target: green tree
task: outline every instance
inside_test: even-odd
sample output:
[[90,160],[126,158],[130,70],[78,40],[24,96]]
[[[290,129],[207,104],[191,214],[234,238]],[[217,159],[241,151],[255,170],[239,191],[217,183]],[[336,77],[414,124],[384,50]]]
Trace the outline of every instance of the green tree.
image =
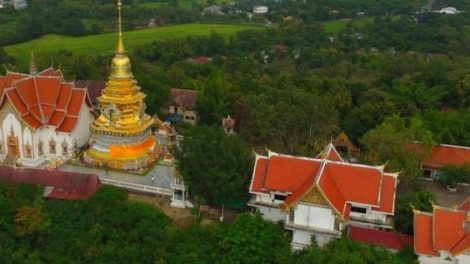
[[414,219],[413,214],[413,208],[417,210],[429,212],[433,211],[432,205],[436,200],[433,194],[425,190],[423,190],[416,192],[408,192],[406,195],[398,196],[395,207],[395,215],[394,219],[395,225],[396,230],[408,234],[413,234]]
[[222,235],[218,247],[220,258],[217,263],[284,263],[288,260],[290,251],[290,236],[280,224],[273,224],[262,219],[260,215],[244,214],[240,214],[237,218],[227,229]]
[[407,185],[418,188],[419,178],[422,175],[420,165],[422,160],[430,155],[432,147],[434,143],[431,133],[423,126],[422,122],[417,119],[406,120],[396,115],[393,115],[384,120],[381,124],[364,135],[361,140],[366,150],[364,158],[368,163],[375,164],[386,164],[386,170],[397,172],[402,171],[401,176]]
[[247,195],[247,187],[251,175],[252,159],[250,151],[243,141],[236,135],[227,135],[222,129],[205,126],[195,126],[187,131],[184,135],[185,139],[181,142],[180,147],[175,149],[175,156],[177,160],[177,166],[183,178],[187,183],[192,194],[204,198],[208,203],[229,199],[238,199]]

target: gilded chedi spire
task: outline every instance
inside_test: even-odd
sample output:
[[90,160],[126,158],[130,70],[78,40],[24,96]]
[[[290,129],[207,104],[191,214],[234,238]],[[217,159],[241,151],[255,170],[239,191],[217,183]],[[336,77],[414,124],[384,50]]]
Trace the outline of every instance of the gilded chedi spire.
[[121,12],[122,8],[122,4],[121,0],[118,0],[117,7],[118,5],[118,42],[117,47],[114,58],[113,58],[111,66],[111,73],[110,78],[128,78],[133,77],[130,60],[127,56],[125,51],[122,30],[122,14]]
[[111,72],[106,87],[98,99],[100,111],[100,115],[91,125],[92,136],[90,140],[91,148],[84,153],[84,161],[94,166],[107,167],[118,169],[137,171],[144,169],[156,161],[156,141],[152,133],[151,128],[154,124],[154,119],[145,113],[146,106],[144,102],[145,94],[141,92],[139,87],[132,73],[130,60],[125,51],[122,30],[122,18],[121,14],[122,4],[121,0],[117,0],[118,16],[118,39],[117,48],[111,63]]

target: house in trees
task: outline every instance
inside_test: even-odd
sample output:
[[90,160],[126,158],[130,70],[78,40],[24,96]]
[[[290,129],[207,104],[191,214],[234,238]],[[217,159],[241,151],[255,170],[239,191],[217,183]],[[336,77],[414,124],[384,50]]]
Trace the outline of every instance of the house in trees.
[[351,159],[357,158],[360,154],[360,149],[352,143],[352,142],[347,135],[343,132],[341,132],[336,138],[332,140],[332,142],[334,146],[338,151],[341,155],[345,156],[345,155]]
[[195,110],[196,103],[197,97],[197,91],[193,90],[172,88],[170,95],[170,102],[169,102],[166,110],[167,114],[165,120],[171,122],[176,122],[183,121],[194,125],[197,121],[197,114]]
[[20,164],[33,167],[41,165],[47,161],[60,160],[66,160],[72,157],[77,150],[88,142],[90,134],[89,125],[94,119],[92,106],[85,89],[75,87],[73,83],[64,82],[62,73],[51,68],[38,73],[33,61],[29,74],[7,72],[5,76],[0,76],[0,158],[4,163],[9,165]]
[[343,230],[348,226],[358,226],[370,228],[392,229],[392,218],[394,214],[395,194],[398,174],[384,172],[382,167],[345,163],[332,144],[330,143],[322,154],[316,158],[299,157],[280,154],[269,151],[267,156],[256,155],[256,159],[250,187],[250,193],[252,197],[249,204],[262,214],[264,219],[272,221],[283,221],[286,229],[292,230],[293,235],[292,244],[293,249],[301,249],[311,244],[312,237],[321,247],[341,235]]
[[424,264],[452,263],[457,264],[470,263],[470,204],[468,199],[456,209],[434,206],[432,213],[418,211],[414,211],[414,250],[418,257],[419,263]]
[[470,165],[470,147],[451,145],[441,144],[433,147],[431,155],[428,159],[422,162],[421,166],[423,173],[426,178],[432,179],[436,179],[438,178],[443,167],[450,165],[462,165],[466,164]]

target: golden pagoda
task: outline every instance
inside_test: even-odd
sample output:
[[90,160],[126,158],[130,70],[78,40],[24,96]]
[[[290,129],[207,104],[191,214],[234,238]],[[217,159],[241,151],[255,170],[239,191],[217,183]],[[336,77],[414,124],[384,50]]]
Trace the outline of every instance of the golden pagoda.
[[126,53],[122,35],[121,0],[118,0],[118,45],[111,63],[111,72],[106,87],[99,98],[100,116],[91,124],[90,129],[92,133],[90,140],[90,148],[85,152],[84,157],[85,162],[94,166],[134,171],[142,170],[152,164],[156,159],[156,140],[152,133],[151,129],[154,124],[154,119],[145,113],[146,107],[144,101],[146,95],[142,93],[132,73],[130,60]]

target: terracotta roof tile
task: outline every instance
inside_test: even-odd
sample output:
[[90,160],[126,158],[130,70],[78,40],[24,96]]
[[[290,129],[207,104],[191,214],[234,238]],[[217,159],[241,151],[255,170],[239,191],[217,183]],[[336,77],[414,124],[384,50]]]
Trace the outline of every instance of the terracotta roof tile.
[[426,213],[418,212],[414,212],[414,249],[417,254],[432,256],[439,256],[439,253],[434,249],[433,244],[433,219],[432,215]]
[[358,242],[380,246],[382,246],[386,248],[400,251],[406,247],[413,247],[413,236],[392,232],[383,231],[375,229],[359,227],[355,226],[350,226],[348,231],[348,235],[351,240]]
[[450,164],[457,165],[462,165],[466,163],[470,165],[470,147],[457,146],[449,145],[438,145],[433,148],[431,158],[423,162],[423,166],[438,168],[443,167]]
[[445,250],[450,251],[466,234],[464,228],[464,223],[466,219],[466,214],[464,211],[460,211],[441,208],[435,206],[433,216],[434,214],[433,220],[434,248],[437,250]]
[[451,249],[451,253],[455,256],[455,255],[459,255],[470,250],[470,234],[468,233]]
[[58,131],[65,132],[71,132],[75,127],[78,120],[78,118],[73,117],[69,117],[67,116],[63,121],[59,127],[57,129]]
[[264,187],[268,189],[291,193],[295,191],[310,177],[314,178],[316,176],[321,164],[321,160],[302,159],[286,156],[281,156],[275,155],[270,158],[266,177]]
[[[381,186],[382,173],[377,168],[371,167],[361,166],[344,163],[328,162],[324,171],[320,178],[320,186],[325,193],[329,192],[334,197],[338,199],[337,201],[330,201],[335,204],[342,204],[339,208],[337,206],[338,211],[342,212],[344,208],[344,202],[347,201],[378,206],[379,202],[379,193]],[[333,195],[336,191],[339,192],[339,195]]]
[[265,178],[268,164],[268,160],[267,158],[258,156],[256,160],[255,167],[252,180],[251,189],[250,187],[251,192],[255,192],[259,193],[264,191],[262,189],[263,187]]
[[382,176],[382,181],[380,195],[380,207],[378,208],[373,208],[372,210],[376,211],[380,211],[388,213],[393,214],[394,210],[395,197],[396,189],[396,179],[395,177],[390,175],[384,174],[383,178]]
[[[23,74],[8,72],[6,76],[0,76],[1,83],[0,90],[5,86],[7,97],[19,114],[28,125],[34,128],[40,127],[44,125],[51,125],[56,127],[59,131],[70,132],[75,126],[76,122],[84,101],[91,106],[85,89],[81,89],[73,88],[73,83],[63,83],[62,78],[62,72],[49,68],[35,76]],[[64,118],[67,114],[68,118]]]

